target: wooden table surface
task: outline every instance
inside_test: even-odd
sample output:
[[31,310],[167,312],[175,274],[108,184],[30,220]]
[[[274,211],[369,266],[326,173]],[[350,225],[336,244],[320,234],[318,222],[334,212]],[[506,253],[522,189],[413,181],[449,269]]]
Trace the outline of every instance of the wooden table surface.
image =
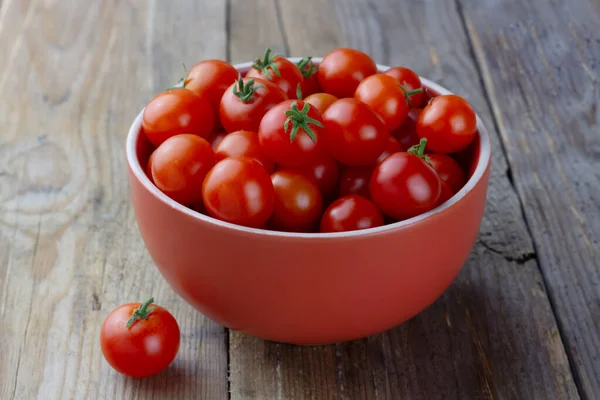
[[[600,399],[600,89],[600,0],[223,0],[173,1],[151,0],[0,0],[0,399],[558,399]],[[268,45],[285,56],[322,55],[339,45],[367,51],[378,63],[408,66],[469,99],[492,132],[493,162],[486,212],[479,238],[459,278],[438,301],[414,319],[390,331],[358,341],[323,347],[299,347],[270,343],[227,330],[199,314],[173,293],[155,268],[139,235],[129,197],[124,142],[131,121],[151,96],[181,77],[183,61],[189,66],[205,58],[221,58],[236,62],[255,59]],[[135,380],[120,376],[106,364],[99,349],[99,328],[106,314],[120,303],[144,299],[151,295],[174,313],[182,328],[181,350],[169,369],[149,379]]]

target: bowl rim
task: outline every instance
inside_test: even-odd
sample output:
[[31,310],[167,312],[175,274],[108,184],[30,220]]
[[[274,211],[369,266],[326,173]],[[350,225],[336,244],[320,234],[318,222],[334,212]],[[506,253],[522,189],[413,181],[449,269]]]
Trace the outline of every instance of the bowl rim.
[[[210,216],[199,213],[171,199],[154,185],[147,176],[137,156],[137,147],[138,137],[141,133],[142,118],[145,107],[138,113],[129,130],[126,141],[126,152],[127,162],[135,178],[139,180],[143,187],[164,204],[190,217],[225,229],[264,236],[284,237],[306,239],[320,239],[348,237],[356,237],[382,233],[398,229],[424,221],[444,212],[460,201],[470,192],[474,189],[484,176],[491,161],[491,142],[487,129],[476,112],[476,124],[480,141],[480,149],[478,162],[474,172],[464,186],[445,203],[427,212],[405,220],[373,228],[345,232],[323,233],[318,232],[310,233],[286,232],[247,227],[219,220]],[[423,85],[442,95],[454,93],[438,84],[420,76]],[[251,68],[253,62],[245,62],[232,65],[239,71],[244,71]],[[377,64],[378,72],[382,72],[392,67]],[[297,62],[303,57],[285,57],[293,62]],[[322,61],[322,57],[312,57],[312,61],[317,64]]]

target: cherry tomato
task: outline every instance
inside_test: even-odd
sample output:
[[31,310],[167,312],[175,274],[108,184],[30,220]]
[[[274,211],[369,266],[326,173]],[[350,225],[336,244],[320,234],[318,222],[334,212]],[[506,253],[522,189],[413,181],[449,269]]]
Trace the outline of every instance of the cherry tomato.
[[372,165],[386,148],[388,132],[383,122],[368,105],[363,102],[353,99],[341,99],[332,104],[326,111],[323,117],[327,131],[326,144],[331,155],[343,164],[352,165]]
[[383,120],[388,130],[392,131],[400,127],[406,118],[409,107],[405,93],[398,83],[393,77],[383,74],[374,74],[364,79],[357,88],[354,97],[363,102],[373,109],[378,116]]
[[452,190],[448,184],[444,181],[442,180],[441,184],[441,188],[440,197],[438,202],[438,206],[444,203],[450,199],[454,194]]
[[370,200],[369,184],[374,168],[373,166],[356,166],[354,167],[349,167],[345,169],[341,176],[339,186],[339,197],[351,195],[359,195]]
[[215,218],[228,222],[249,227],[262,227],[272,214],[274,207],[274,189],[269,175],[260,163],[249,157],[230,157],[218,162],[206,176],[202,191],[203,202],[208,213]]
[[355,195],[350,195],[338,199],[329,206],[323,215],[320,226],[320,231],[324,233],[329,232],[341,232],[365,229],[381,226],[384,224],[383,216],[376,206],[369,200],[361,196]]
[[174,88],[161,93],[150,100],[143,112],[142,125],[144,134],[153,145],[157,147],[170,137],[183,133],[192,134],[205,138],[209,136],[212,131],[214,123],[214,116],[212,107],[206,98],[198,95],[187,89],[181,88]]
[[346,48],[339,48],[332,51],[325,56],[319,65],[317,73],[319,85],[325,92],[333,95],[339,98],[346,98],[353,97],[355,91],[361,81],[371,75],[377,73],[377,67],[374,61],[366,54],[358,50]]
[[328,154],[322,153],[308,165],[304,167],[289,168],[295,170],[296,170],[315,180],[319,188],[324,199],[331,199],[336,195],[338,183],[339,171],[338,163],[330,156]]
[[441,154],[428,154],[429,162],[436,171],[442,180],[447,183],[453,193],[457,192],[463,187],[466,182],[465,174],[459,165],[454,159],[447,155]]
[[238,71],[230,64],[224,61],[211,59],[203,61],[195,65],[188,73],[184,83],[185,88],[205,97],[209,100],[214,112],[215,122],[215,130],[220,129],[219,108],[220,102],[225,90],[231,86],[238,78]]
[[410,109],[408,113],[407,117],[402,125],[399,129],[391,133],[399,141],[403,148],[407,149],[419,143],[419,138],[416,132],[416,124],[419,116],[423,109]]
[[278,164],[289,166],[308,166],[320,153],[325,132],[322,116],[313,106],[300,100],[286,100],[275,106],[266,113],[261,121],[258,133],[259,142],[266,156]]
[[317,66],[312,62],[311,57],[303,57],[296,65],[300,70],[304,78],[301,87],[301,91],[304,97],[304,98],[320,91],[317,78]]
[[155,152],[151,153],[149,157],[146,165],[145,172],[147,176],[152,183],[154,183],[154,181],[152,175],[151,166],[152,168],[152,161],[154,153]]
[[218,133],[214,133],[210,136],[208,140],[211,144],[214,150],[215,149],[218,145],[223,139],[228,134],[225,132],[220,132]]
[[467,101],[461,97],[454,95],[444,95],[433,98],[431,101],[422,111],[417,122],[416,130],[419,137],[427,139],[427,146],[430,151],[444,154],[457,152],[463,150],[475,139],[477,130],[475,113]]
[[269,173],[273,172],[275,166],[273,161],[266,157],[260,146],[258,136],[256,132],[246,131],[236,131],[238,132],[233,132],[224,137],[215,150],[216,160],[219,161],[228,157],[239,156],[245,156],[254,159],[260,163],[265,169]]
[[275,193],[275,205],[273,213],[268,225],[274,229],[292,232],[305,232],[310,231],[317,226],[322,210],[322,197],[319,189],[315,181],[307,177],[302,172],[287,170],[281,170],[272,174],[271,177]]
[[266,112],[287,98],[285,94],[279,87],[268,81],[259,79],[247,78],[240,79],[229,87],[225,92],[221,100],[219,112],[221,123],[227,132],[232,132],[242,130],[246,130],[257,132],[261,120]]
[[388,135],[386,148],[385,148],[384,152],[380,155],[377,161],[378,164],[390,155],[395,153],[404,151],[403,147],[401,145],[398,140],[391,135]]
[[299,68],[294,63],[283,57],[276,55],[271,55],[271,49],[267,48],[263,59],[258,59],[254,62],[253,66],[246,75],[247,78],[259,78],[270,81],[279,87],[286,94],[289,99],[297,99],[296,93],[298,86],[302,87],[302,83],[304,79],[303,75]]
[[329,106],[339,99],[327,93],[315,93],[306,97],[304,101],[309,103],[315,107],[322,115]]
[[410,152],[395,153],[376,166],[370,181],[370,189],[371,199],[383,213],[397,220],[407,219],[428,211],[438,205],[441,189],[441,180],[435,170],[425,162],[422,157],[426,140],[422,141],[418,149],[414,154]]
[[165,308],[153,304],[153,297],[142,304],[138,303],[123,304],[112,311],[106,318],[101,328],[100,335],[100,342],[102,353],[109,364],[116,370],[125,375],[138,378],[154,375],[167,367],[175,358],[179,349],[180,341],[180,330],[176,320]]
[[406,92],[414,92],[409,95],[410,103],[409,105],[416,108],[421,106],[424,97],[423,86],[419,76],[413,71],[407,68],[401,67],[393,67],[384,72],[385,74],[392,77],[403,87]]
[[211,145],[204,139],[194,135],[186,134],[181,134],[168,139],[159,146],[153,153],[151,170],[155,185],[163,192],[177,202],[187,205],[201,200],[201,190],[205,176],[215,163],[215,156]]

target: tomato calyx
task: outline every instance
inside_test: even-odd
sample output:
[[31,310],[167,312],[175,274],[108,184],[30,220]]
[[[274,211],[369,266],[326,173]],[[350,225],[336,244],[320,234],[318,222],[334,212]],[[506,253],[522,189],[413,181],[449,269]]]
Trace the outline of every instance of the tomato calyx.
[[425,148],[426,146],[427,140],[426,138],[422,138],[418,144],[411,147],[407,150],[408,153],[413,154],[419,157],[426,162],[429,166],[433,167],[430,160],[428,156],[424,155]]
[[261,71],[262,73],[267,79],[272,80],[272,76],[269,68],[279,77],[281,77],[280,71],[275,63],[275,59],[278,55],[277,54],[271,55],[271,49],[267,47],[264,54],[263,59],[257,58],[254,62],[252,66],[257,70]]
[[408,90],[407,85],[406,87],[406,82],[401,83],[403,84],[399,84],[400,87],[404,93],[406,100],[408,104],[411,109],[415,109],[414,108],[411,102],[410,97],[415,94],[422,93],[424,88],[420,88],[412,90]]
[[189,72],[184,62],[182,64],[185,74],[182,78],[179,79],[177,83],[173,86],[169,87],[164,90],[170,90],[178,88],[185,88],[186,83],[187,84]]
[[138,308],[134,310],[131,316],[126,325],[127,330],[138,320],[142,319],[146,320],[149,316],[152,311],[156,309],[156,307],[149,307],[154,301],[153,296],[147,300]]
[[310,104],[305,102],[302,110],[299,110],[296,100],[291,104],[291,109],[285,111],[285,115],[288,117],[284,123],[284,132],[288,133],[290,129],[290,122],[291,124],[290,142],[293,142],[297,134],[298,129],[302,128],[314,143],[316,141],[316,137],[314,131],[307,125],[311,124],[321,128],[325,127],[321,122],[308,116],[308,113],[310,109]]
[[299,82],[296,88],[296,95],[298,100],[303,100],[303,96],[301,88],[301,84]]
[[234,95],[240,99],[244,103],[249,103],[253,98],[255,92],[260,88],[267,89],[262,85],[255,85],[255,79],[250,79],[246,82],[244,82],[240,74],[238,81],[233,87],[233,91]]
[[301,60],[296,63],[297,66],[300,70],[304,78],[309,78],[316,73],[318,69],[316,65],[312,62],[312,57],[303,57]]

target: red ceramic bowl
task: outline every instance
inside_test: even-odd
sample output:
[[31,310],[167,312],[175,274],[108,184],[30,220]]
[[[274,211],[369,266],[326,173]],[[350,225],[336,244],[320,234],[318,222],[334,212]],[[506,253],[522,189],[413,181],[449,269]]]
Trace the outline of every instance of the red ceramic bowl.
[[[220,221],[193,211],[173,201],[157,189],[146,176],[143,170],[152,147],[141,132],[141,112],[131,126],[126,144],[132,199],[140,232],[151,256],[169,285],[190,304],[210,318],[230,328],[268,340],[298,344],[324,344],[354,339],[374,334],[395,326],[413,317],[437,299],[454,280],[467,258],[477,236],[484,210],[491,156],[490,140],[483,124],[478,118],[478,138],[465,155],[470,176],[465,186],[450,200],[436,209],[408,220],[372,229],[342,233],[289,233],[247,228]],[[435,83],[422,79],[424,85],[437,94],[451,93]],[[242,72],[250,68],[250,63],[235,66]],[[379,66],[382,71],[389,67]]]

